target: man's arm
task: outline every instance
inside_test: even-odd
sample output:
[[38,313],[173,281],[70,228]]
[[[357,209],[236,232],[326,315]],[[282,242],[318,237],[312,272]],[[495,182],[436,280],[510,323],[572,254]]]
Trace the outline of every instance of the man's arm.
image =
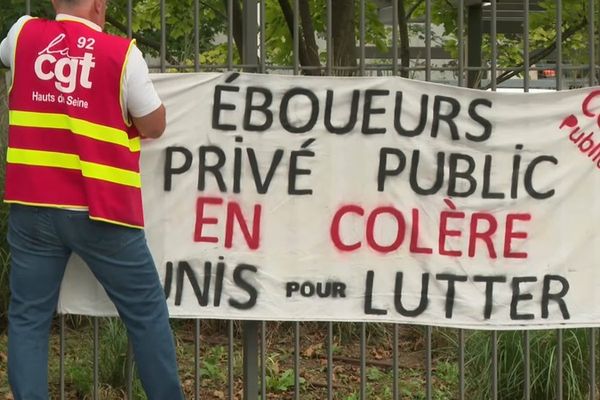
[[25,23],[33,17],[26,15],[18,19],[10,29],[8,33],[6,38],[4,38],[0,44],[0,67],[12,68],[12,60],[14,49],[16,45],[17,37],[19,32]]
[[0,68],[9,68],[10,65],[9,58],[10,51],[8,47],[8,38],[5,38],[0,44]]
[[140,50],[135,46],[133,46],[128,57],[123,85],[123,89],[125,94],[125,102],[126,108],[134,124],[142,137],[155,138],[160,137],[165,130],[166,122],[166,110],[159,97],[150,78],[147,65]]
[[158,108],[149,114],[142,117],[132,117],[133,124],[135,125],[139,132],[142,137],[152,138],[156,138],[160,137],[163,133],[166,127],[166,111],[164,105],[161,104]]

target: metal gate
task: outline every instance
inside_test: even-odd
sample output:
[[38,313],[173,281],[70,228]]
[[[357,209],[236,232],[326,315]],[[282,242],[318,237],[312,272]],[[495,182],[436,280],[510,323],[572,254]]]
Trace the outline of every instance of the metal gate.
[[[398,0],[225,0],[221,1],[191,0],[160,0],[156,3],[128,0],[114,1],[108,16],[109,29],[136,37],[141,48],[147,52],[151,70],[163,72],[237,70],[275,74],[348,75],[400,75],[416,79],[487,90],[556,90],[597,85],[599,80],[599,8],[597,0],[418,0],[414,1]],[[352,333],[358,337],[356,364],[357,381],[352,383],[356,390],[340,398],[340,384],[335,382],[335,363],[348,362],[335,356],[335,344],[343,324],[326,323],[317,325],[322,331],[322,374],[315,386],[303,384],[301,375],[307,354],[303,333],[307,326],[314,332],[316,323],[291,323],[291,369],[287,370],[290,390],[278,395],[269,392],[267,342],[268,331],[277,323],[227,321],[225,327],[227,368],[225,389],[207,397],[232,399],[303,398],[318,390],[326,399],[343,398],[424,398],[471,398],[465,374],[470,360],[466,355],[472,332],[443,329],[445,347],[451,344],[456,384],[451,395],[436,391],[438,369],[433,365],[437,329],[429,326],[411,328],[422,343],[420,385],[415,388],[407,386],[400,373],[400,336],[404,326],[388,324],[379,327],[390,334],[389,363],[378,363],[389,375],[389,389],[372,395],[369,384],[372,359],[369,341],[371,326],[365,323],[352,324]],[[547,354],[547,362],[553,364],[553,374],[545,376],[532,372],[531,339],[536,332],[478,332],[489,358],[486,373],[489,398],[503,398],[500,375],[502,335],[510,335],[516,339],[522,370],[518,371],[523,399],[540,398],[532,389],[532,382],[542,380],[556,399],[575,398],[564,388],[568,385],[563,374],[566,336],[576,335],[570,330],[557,330],[552,333],[553,351]],[[596,380],[596,340],[598,333],[596,328],[579,331],[584,339],[581,360],[586,397],[598,399]],[[194,320],[193,325],[193,399],[200,398],[206,354],[201,354],[201,320]],[[90,397],[99,399],[100,333],[101,319],[94,318],[91,324],[93,331],[93,379]],[[141,3],[151,8],[159,24],[134,30],[136,8]],[[60,397],[65,399],[65,336],[65,316],[60,316]],[[221,18],[222,27],[214,31],[210,41],[204,40],[206,9]],[[285,24],[286,39],[272,40],[268,33],[273,24]],[[127,365],[128,398],[132,398],[134,369],[130,352]],[[546,42],[540,42],[538,27],[543,18],[552,20],[545,30]],[[187,35],[183,45],[174,46],[171,38],[176,29]],[[278,50],[269,46],[289,47],[287,57],[274,57]],[[205,57],[211,46],[225,49],[216,57]],[[40,5],[26,0],[24,12],[36,11]],[[235,371],[234,358],[241,352],[241,371]],[[282,10],[274,17],[272,9]]]

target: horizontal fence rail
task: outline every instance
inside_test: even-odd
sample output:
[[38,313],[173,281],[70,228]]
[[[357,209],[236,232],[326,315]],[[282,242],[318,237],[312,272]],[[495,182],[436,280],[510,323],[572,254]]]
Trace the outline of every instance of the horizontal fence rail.
[[[497,1],[386,0],[324,1],[292,0],[278,2],[286,8],[276,21],[269,21],[277,2],[243,0],[207,1],[158,0],[159,26],[134,31],[135,21],[139,23],[142,1],[115,1],[110,4],[107,27],[110,31],[136,38],[147,57],[151,70],[160,72],[241,71],[276,74],[379,76],[394,75],[467,87],[494,90],[517,88],[525,92],[537,89],[557,90],[598,85],[599,74],[598,5],[596,0],[581,0],[578,4],[585,13],[585,24],[578,32],[586,44],[574,60],[572,51],[567,54],[565,40],[572,40],[573,31],[565,27],[565,14],[574,1],[554,0],[556,41],[545,48],[532,48],[531,21],[546,12],[536,0]],[[573,384],[563,368],[567,362],[583,373],[586,398],[597,399],[596,368],[597,329],[555,331],[483,332],[392,324],[228,321],[224,322],[194,320],[190,322],[173,321],[182,331],[191,332],[191,345],[181,357],[189,358],[193,367],[183,379],[189,398],[263,399],[280,397],[333,399],[406,398],[422,399],[445,398],[469,399],[474,388],[469,384],[474,364],[487,379],[477,384],[487,386],[490,399],[507,398],[503,391],[508,375],[519,376],[517,384],[523,399],[540,398],[534,387],[555,385],[554,399],[572,398],[566,386]],[[67,344],[71,329],[92,329],[91,355],[92,382],[89,396],[94,399],[102,398],[102,339],[112,319],[92,318],[91,323],[65,324],[69,316],[59,315],[59,397],[65,400],[69,374],[65,369],[65,359],[71,350]],[[456,32],[452,54],[438,45],[446,33],[434,22],[440,19],[441,3],[454,5]],[[343,54],[336,40],[343,40],[340,26],[334,26],[344,7],[353,7],[350,50]],[[278,56],[267,36],[268,29],[288,22],[286,41],[278,40],[276,45],[291,49],[287,57]],[[135,397],[134,365],[131,350],[128,346],[125,357],[127,399]],[[506,38],[520,38],[522,46],[513,66],[500,61],[506,57]],[[553,365],[551,376],[539,376],[539,343],[542,339],[553,344],[542,362]],[[302,14],[309,6],[318,7],[324,5],[311,33],[309,21]],[[202,343],[206,327],[226,339],[222,344]],[[382,50],[374,45],[374,23],[380,23],[385,31]],[[575,337],[584,348],[577,359],[564,352]],[[37,1],[28,0],[22,6],[25,13],[39,12],[43,7]],[[208,379],[216,380],[223,385],[208,392],[202,382]],[[341,366],[353,372],[354,380],[340,381]],[[185,40],[172,34],[187,20],[192,24],[184,29]],[[506,371],[508,356],[514,356],[517,370]],[[354,356],[337,354],[342,343],[353,351]],[[407,367],[406,348],[411,346],[412,365]],[[478,362],[469,348],[483,350]],[[509,340],[518,354],[507,354]],[[218,26],[213,32],[208,29],[208,23]],[[433,58],[444,52],[446,59]],[[202,35],[214,34],[210,41]],[[280,343],[282,338],[289,339],[289,343]]]

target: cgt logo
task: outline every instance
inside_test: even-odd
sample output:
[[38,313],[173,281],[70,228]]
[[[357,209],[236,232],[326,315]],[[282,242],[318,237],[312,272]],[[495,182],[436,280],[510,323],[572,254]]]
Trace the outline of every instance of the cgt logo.
[[[600,90],[594,90],[588,94],[582,103],[581,108],[583,115],[591,119],[596,119],[598,127],[600,127]],[[559,127],[562,129],[563,127],[579,129],[577,116],[571,114],[563,120]],[[596,101],[594,104],[594,99]]]
[[[94,57],[91,52],[85,52],[83,57],[70,56],[68,45],[64,42],[62,48],[59,48],[66,35],[61,33],[51,41],[45,49],[39,52],[34,64],[34,70],[37,77],[42,80],[46,81],[56,79],[55,88],[64,93],[73,93],[79,81],[80,86],[89,90],[92,86],[90,79],[90,71],[95,67]],[[95,40],[91,38],[79,37],[77,41],[77,48],[81,49],[90,50],[94,49]]]
[[[588,157],[591,161],[595,163],[597,168],[600,169],[600,140],[594,134],[594,130],[586,131],[580,125],[577,116],[572,114],[563,119],[558,129],[567,129],[569,132],[568,138],[577,148],[581,153]],[[584,116],[588,119],[595,119],[597,127],[600,127],[600,90],[594,90],[588,94],[582,103],[581,110]]]

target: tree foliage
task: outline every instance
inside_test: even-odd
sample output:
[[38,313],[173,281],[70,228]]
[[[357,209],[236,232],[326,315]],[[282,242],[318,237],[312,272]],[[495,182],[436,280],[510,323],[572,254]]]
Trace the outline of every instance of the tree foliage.
[[[317,67],[325,64],[327,59],[323,46],[327,33],[326,3],[319,0],[300,0],[298,10],[294,10],[292,0],[265,0],[265,13],[266,27],[264,40],[267,48],[267,63],[287,66],[293,63],[293,26],[294,12],[298,11],[300,59],[302,65]],[[195,52],[195,26],[194,22],[195,6],[193,0],[174,0],[165,2],[166,48],[166,60],[172,64],[193,64]],[[200,0],[198,15],[198,37],[201,63],[225,64],[227,55],[227,44],[224,40],[228,30],[228,0]],[[333,20],[333,34],[337,25],[338,30],[333,51],[335,65],[356,65],[355,49],[360,27],[360,13],[358,5],[360,0],[333,0],[334,7]],[[133,3],[131,26],[133,35],[144,50],[157,56],[160,52],[161,34],[161,17],[160,2],[153,0],[138,0]],[[381,50],[385,50],[388,31],[379,20],[376,5],[370,0],[365,0],[366,42],[374,45]],[[107,11],[107,30],[114,33],[128,34],[127,0],[112,0]],[[3,38],[13,22],[25,13],[25,4],[24,0],[2,0],[10,2],[0,15],[0,31]],[[232,0],[233,24],[232,28],[235,41],[234,62],[240,62],[242,37],[241,20],[242,0]],[[48,1],[32,1],[31,15],[50,18],[54,13]]]
[[[26,8],[26,4],[24,0],[0,0],[0,38],[4,38],[12,25],[18,18],[25,14]],[[50,1],[31,1],[31,15],[41,17],[49,17],[55,15]]]
[[[588,0],[562,0],[561,19],[557,17],[557,2],[553,0],[542,0],[537,4],[541,11],[530,13],[528,32],[529,46],[529,58],[528,62],[530,66],[553,58],[558,47],[557,38],[557,26],[561,26],[561,49],[564,64],[585,65],[589,63],[589,46],[592,42],[589,35],[590,13]],[[450,52],[454,58],[458,58],[458,11],[454,3],[443,1],[435,1],[432,7],[432,19],[434,23],[444,28],[442,44],[446,50]],[[525,34],[521,33],[498,33],[495,38],[497,54],[496,61],[499,69],[524,66]],[[492,58],[492,37],[488,32],[483,35],[482,56],[483,66],[490,66]],[[517,75],[523,75],[523,70],[507,72],[499,76],[499,82]],[[600,20],[596,9],[595,22],[596,31],[594,35],[596,42],[599,35],[598,29]],[[420,6],[416,11],[416,15],[424,15],[424,6]],[[463,32],[463,37],[467,37],[467,32]],[[578,75],[585,73],[580,71]],[[600,63],[595,59],[596,64]]]
[[[195,36],[194,27],[194,0],[165,1],[166,51],[166,57],[169,62],[177,64],[191,63],[195,53],[194,40]],[[148,50],[155,54],[160,51],[161,31],[161,15],[160,2],[153,0],[141,0],[134,3],[132,17],[132,30],[138,42]],[[215,46],[214,40],[217,35],[224,33],[226,24],[226,12],[221,1],[208,0],[199,2],[198,23],[198,31],[199,49],[201,53],[209,51]],[[127,0],[111,0],[107,21],[110,25],[123,33],[127,33]]]
[[[298,48],[300,65],[310,67],[304,73],[323,73],[330,52],[334,66],[356,67],[358,56],[355,51],[360,38],[361,0],[332,0],[332,47],[327,49],[327,2],[323,0],[298,0],[298,10],[294,7],[295,0],[264,0],[265,22],[266,63],[276,65],[292,65],[294,61],[293,25],[295,12],[299,27]],[[197,33],[201,64],[226,64],[227,58],[228,11],[232,14],[234,43],[233,54],[235,64],[241,62],[241,48],[243,40],[242,17],[242,0],[199,0]],[[178,65],[193,65],[195,56],[195,0],[167,0],[165,4],[166,43],[165,56],[168,63]],[[563,62],[575,64],[585,64],[589,55],[589,0],[562,0],[562,14],[561,25]],[[531,13],[528,34],[529,39],[530,65],[547,59],[557,48],[557,2],[553,0],[541,0],[538,4],[542,11]],[[161,15],[160,2],[155,0],[134,0],[132,8],[131,31],[143,50],[156,56],[160,53],[161,35]],[[409,39],[425,35],[423,21],[426,4],[426,0],[398,0],[399,55],[404,77],[411,59]],[[458,33],[458,11],[455,1],[431,0],[431,21],[442,28],[442,33],[433,35],[433,44],[441,46],[448,50],[454,59],[458,59],[458,37],[466,38],[468,32]],[[377,6],[374,0],[365,0],[365,43],[383,52],[388,51],[391,45],[391,27],[383,25],[379,19]],[[513,34],[499,33],[495,39],[497,50],[497,64],[499,69],[524,65],[524,35],[520,33]],[[113,33],[128,34],[127,0],[111,0],[107,16],[107,29]],[[0,35],[4,37],[9,27],[25,10],[25,0],[4,0],[0,17]],[[53,12],[47,0],[31,0],[31,15],[51,18]],[[482,64],[489,66],[492,55],[491,36],[484,33],[482,48]],[[499,78],[507,79],[520,72],[516,71]],[[600,20],[596,20],[596,30],[600,25]],[[234,5],[229,11],[228,4]]]

